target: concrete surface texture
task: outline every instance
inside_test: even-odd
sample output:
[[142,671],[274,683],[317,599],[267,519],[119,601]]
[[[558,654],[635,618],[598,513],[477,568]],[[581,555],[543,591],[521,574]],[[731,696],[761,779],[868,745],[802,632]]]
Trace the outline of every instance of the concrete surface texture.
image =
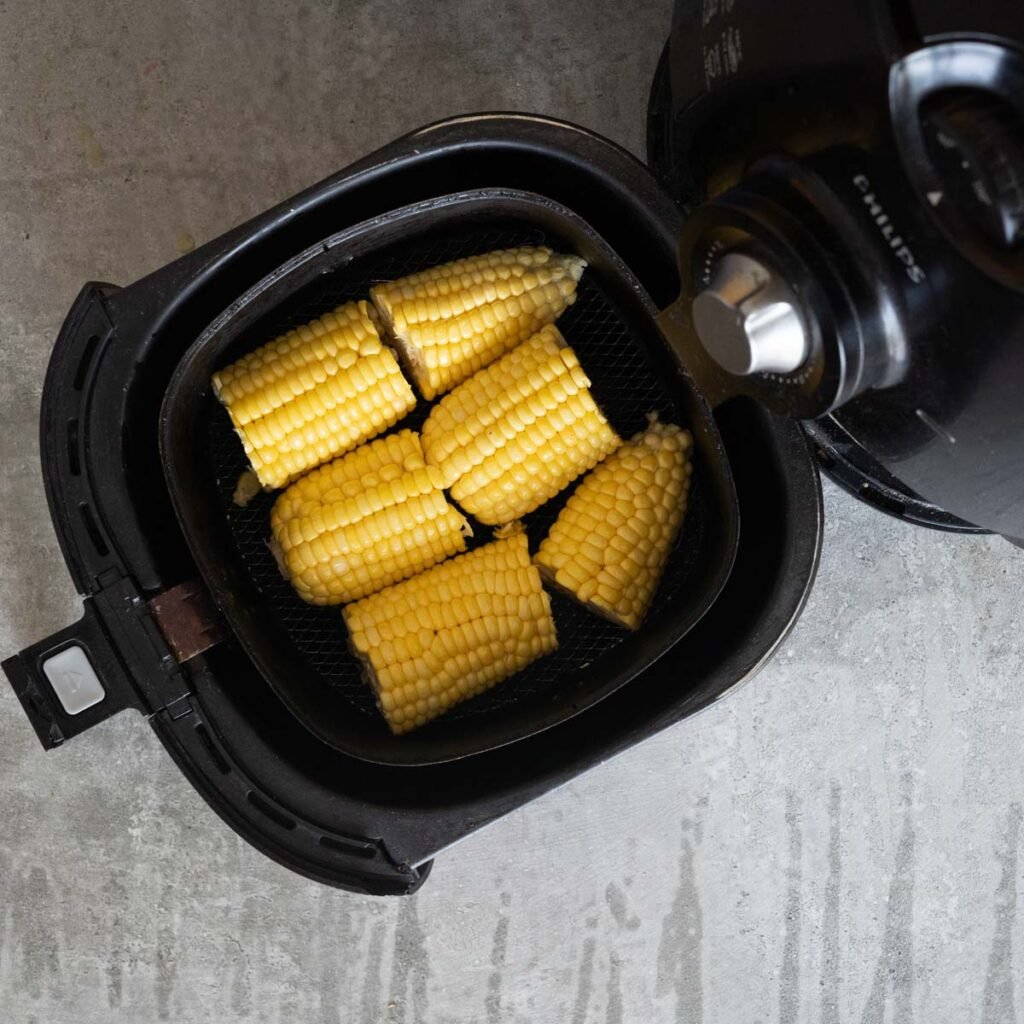
[[[880,1024],[1008,1024],[1023,1018],[1024,935],[1017,917],[1024,766],[1024,644],[1021,637],[1024,554],[998,539],[946,537],[898,525],[827,487],[827,533],[820,576],[807,610],[780,657],[738,694],[444,853],[422,893],[408,900],[372,900],[321,888],[281,869],[240,842],[187,785],[137,714],[122,715],[57,752],[44,755],[6,684],[0,686],[0,1020],[7,1024],[195,1022],[644,1022]],[[86,278],[126,283],[405,131],[456,111],[492,108],[527,109],[576,120],[641,151],[646,88],[668,23],[670,2],[334,2],[121,4],[108,0],[45,4],[6,0],[0,11],[0,651],[6,655],[77,618],[79,602],[66,576],[48,517],[38,469],[37,412],[47,355],[67,307]]]

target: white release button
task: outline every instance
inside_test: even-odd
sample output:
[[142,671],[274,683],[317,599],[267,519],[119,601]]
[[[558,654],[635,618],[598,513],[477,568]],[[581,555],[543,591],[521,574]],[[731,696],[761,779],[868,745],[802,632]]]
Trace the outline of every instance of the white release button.
[[80,646],[72,645],[46,659],[42,665],[43,671],[68,715],[76,715],[102,701],[105,695],[105,691],[84,650]]

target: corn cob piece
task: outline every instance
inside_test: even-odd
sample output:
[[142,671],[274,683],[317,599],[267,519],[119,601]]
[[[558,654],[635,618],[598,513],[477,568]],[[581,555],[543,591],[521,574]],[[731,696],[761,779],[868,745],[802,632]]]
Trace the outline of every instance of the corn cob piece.
[[444,393],[555,319],[575,301],[577,284],[587,263],[579,257],[553,253],[548,247],[523,247],[499,250],[438,266],[370,289],[372,299],[421,394],[428,400]]
[[428,463],[439,467],[455,501],[482,522],[494,525],[515,521],[540,506],[618,447],[621,442],[590,395],[589,380],[555,326],[549,325],[499,360],[461,384],[433,408],[422,430],[422,440]]
[[652,414],[648,428],[625,443],[582,481],[559,515],[533,560],[546,579],[614,622],[633,630],[638,629],[650,606],[669,554],[684,517],[691,472],[688,454],[692,444],[691,435],[677,426],[659,423]]
[[458,704],[491,688],[557,647],[555,626],[538,571],[530,562],[525,531],[517,527],[504,537],[343,608],[343,615],[353,646],[390,728],[397,735],[420,726]]
[[438,469],[426,466],[418,434],[405,429],[366,444],[297,480],[279,496],[270,515],[275,551],[299,595],[310,604],[325,605],[353,601],[406,578],[464,550],[470,529],[464,517],[445,498]]
[[262,487],[278,488],[312,468],[350,449],[390,427],[414,407],[416,399],[391,350],[383,346],[366,301],[348,303],[314,321],[290,331],[217,372],[212,379],[213,391],[226,407]]

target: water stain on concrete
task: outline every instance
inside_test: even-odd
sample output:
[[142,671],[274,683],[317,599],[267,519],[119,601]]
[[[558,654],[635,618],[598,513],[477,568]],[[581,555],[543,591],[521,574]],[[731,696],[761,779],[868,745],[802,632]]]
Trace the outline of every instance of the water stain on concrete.
[[154,991],[158,1019],[167,1020],[171,1018],[171,999],[176,985],[178,969],[177,938],[173,893],[168,887],[159,901],[160,923],[157,930],[157,939],[155,953],[155,968]]
[[1009,809],[1002,849],[995,854],[1001,866],[1001,873],[994,899],[994,911],[995,927],[989,957],[983,1000],[981,1024],[1016,1024],[1017,1018],[1014,995],[1014,960],[1013,935],[1017,912],[1017,884],[1022,808],[1020,804],[1014,802]]
[[840,983],[840,898],[842,875],[841,836],[841,787],[834,781],[831,787],[828,813],[829,824],[828,874],[825,888],[822,932],[823,938],[821,988],[821,1024],[840,1024],[839,1011]]
[[19,969],[15,975],[14,989],[26,992],[36,999],[42,996],[44,985],[51,989],[61,978],[60,949],[54,910],[55,902],[45,868],[34,866],[20,880],[16,880],[12,900],[11,932],[9,946],[20,950]]
[[91,126],[84,124],[78,128],[78,140],[82,147],[83,154],[86,164],[90,169],[95,170],[102,168],[106,161],[106,154],[102,146],[97,139]]
[[416,896],[401,899],[395,927],[393,960],[389,988],[390,1000],[395,1003],[393,1020],[408,1024],[422,1024],[428,1017],[428,983],[430,971],[425,935],[418,916]]
[[343,1008],[349,997],[342,987],[342,966],[350,961],[349,952],[357,941],[349,901],[338,898],[338,894],[331,890],[323,889],[317,893],[317,912],[316,933],[318,941],[319,1018],[320,1024],[339,1024],[349,1016]]
[[[0,992],[4,987],[5,974],[3,954],[11,924],[9,916],[9,901],[0,899]],[[13,887],[13,880],[11,876],[11,859],[0,849],[0,893],[10,893]]]
[[695,842],[698,846],[703,839],[704,822],[709,804],[709,795],[703,795],[698,799],[696,807],[696,813],[694,825],[694,836]]
[[382,919],[373,924],[367,949],[365,973],[361,999],[361,1020],[371,1021],[376,1019],[381,1010],[382,996],[381,962],[383,957],[384,940],[386,936],[386,924]]
[[570,1024],[587,1024],[587,1012],[592,993],[594,960],[596,947],[596,941],[592,936],[588,936],[584,941],[580,965],[577,974],[577,991]]
[[[700,1024],[703,1020],[702,948],[703,930],[703,917],[696,880],[694,846],[685,832],[689,830],[685,824],[679,861],[678,879],[672,904],[663,921],[657,959],[656,996],[661,997],[672,993],[675,997],[677,1019],[692,1024]],[[700,836],[700,822],[695,827],[695,835]]]
[[237,1019],[243,1019],[249,1016],[252,1006],[252,999],[249,958],[245,948],[240,940],[233,936],[227,936],[227,942],[232,947],[233,975],[230,991],[230,1002],[233,1015]]
[[612,916],[619,928],[634,931],[640,928],[641,920],[637,915],[628,913],[625,895],[614,883],[609,883],[606,889],[605,896],[606,902],[611,912]]
[[790,788],[786,793],[785,820],[788,836],[787,891],[784,915],[784,934],[779,995],[779,1024],[797,1024],[800,1006],[800,949],[801,927],[802,849],[802,835],[800,827],[800,807],[796,793]]
[[[912,1024],[914,976],[913,965],[913,908],[916,840],[913,819],[913,776],[908,771],[902,775],[901,785],[902,827],[896,850],[894,869],[890,884],[882,945],[868,999],[861,1017],[861,1024],[880,1024],[887,1019],[892,1024]],[[891,1004],[891,1014],[886,1018],[886,1002]]]
[[109,930],[113,943],[104,965],[107,993],[108,1008],[115,1009],[122,1005],[123,997],[123,969],[124,951],[121,944],[124,930],[120,910],[116,909],[124,906],[126,899],[126,891],[124,886],[118,879],[112,878],[103,887],[104,901],[107,907],[115,908],[110,919]]
[[243,1019],[249,1016],[258,1000],[253,998],[253,976],[252,963],[264,963],[268,952],[266,928],[260,925],[265,918],[265,905],[260,897],[249,895],[244,898],[238,924],[237,935],[230,934],[225,937],[232,948],[233,976],[230,992],[231,1008],[235,1019]]
[[[507,951],[509,921],[507,913],[503,910],[498,915],[492,942],[491,961],[492,970],[489,976],[485,1005],[488,1024],[500,1024],[501,1019],[503,975]],[[503,906],[508,907],[507,894],[503,894]]]
[[335,1024],[339,1019],[339,1003],[340,999],[339,982],[334,961],[336,954],[334,935],[329,932],[330,919],[328,895],[333,897],[333,893],[328,894],[326,890],[318,893],[317,902],[318,906],[316,931],[318,939],[318,970],[319,1020],[320,1024]]
[[624,1024],[624,1010],[621,983],[622,968],[620,959],[613,953],[610,960],[607,990],[606,1024]]
[[119,1008],[122,1004],[123,989],[122,966],[120,960],[115,954],[111,956],[104,966],[104,972],[106,980],[108,1007],[112,1009]]

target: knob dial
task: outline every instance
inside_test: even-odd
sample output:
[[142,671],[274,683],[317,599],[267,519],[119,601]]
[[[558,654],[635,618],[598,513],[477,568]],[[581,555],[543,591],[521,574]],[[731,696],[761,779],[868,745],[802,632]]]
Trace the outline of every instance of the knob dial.
[[708,285],[693,299],[692,316],[697,335],[710,356],[726,371],[737,376],[765,373],[788,374],[800,368],[807,359],[810,345],[804,314],[793,290],[769,264],[753,256],[738,252],[731,252],[724,255],[714,267]]

